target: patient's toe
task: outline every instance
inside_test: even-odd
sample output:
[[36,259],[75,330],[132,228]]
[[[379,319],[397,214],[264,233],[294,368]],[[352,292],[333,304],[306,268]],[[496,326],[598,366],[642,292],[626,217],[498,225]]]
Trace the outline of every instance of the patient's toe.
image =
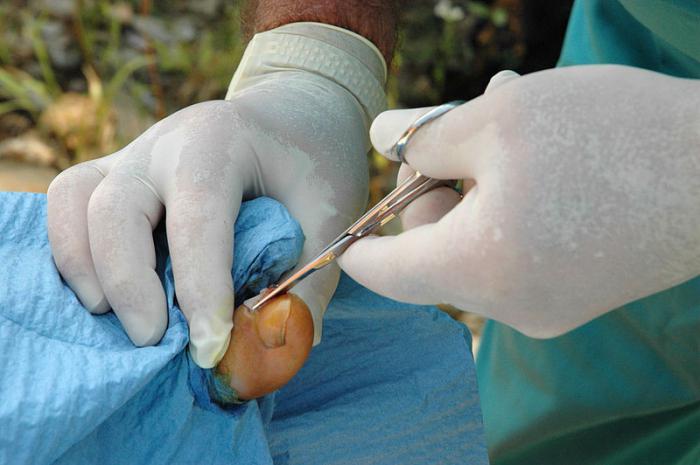
[[313,340],[313,322],[308,308],[302,299],[293,294],[284,294],[274,299],[255,313],[242,304],[234,311],[234,325],[228,350],[217,367],[217,374],[222,375],[227,379],[229,384],[236,392],[239,399],[245,400],[260,397],[278,389],[288,382],[301,368],[309,355]]

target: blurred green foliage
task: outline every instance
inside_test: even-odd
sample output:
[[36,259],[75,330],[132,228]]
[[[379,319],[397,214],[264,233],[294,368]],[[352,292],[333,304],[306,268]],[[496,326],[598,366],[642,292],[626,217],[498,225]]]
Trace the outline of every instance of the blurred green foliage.
[[[56,152],[54,165],[59,168],[118,149],[165,115],[198,101],[222,98],[245,47],[240,24],[241,2],[233,0],[178,0],[158,2],[147,0],[5,0],[0,6],[0,141],[31,131]],[[529,62],[553,67],[564,28],[570,1],[518,0],[408,0],[402,9],[400,39],[387,89],[390,107],[430,105],[457,98],[468,99],[481,93],[491,75],[504,68],[531,72]],[[377,198],[393,184],[393,167],[375,154],[372,158],[372,197]],[[542,44],[554,43],[554,47],[532,47],[528,42],[538,18],[537,8],[547,12],[551,35],[539,39]]]
[[173,111],[194,102],[221,97],[244,48],[240,27],[238,2],[206,1],[172,1],[151,5],[149,1],[65,0],[13,1],[0,6],[0,95],[3,101],[0,113],[20,109],[36,120],[47,106],[68,91],[89,95],[107,106],[118,100],[124,105],[129,105],[145,119],[160,118]]
[[472,98],[483,91],[483,80],[501,69],[517,68],[524,51],[522,37],[518,37],[517,18],[498,2],[490,5],[485,2],[461,0],[439,0],[435,2],[417,2],[402,15],[401,46],[397,54],[398,104],[409,106],[425,106],[456,98]]

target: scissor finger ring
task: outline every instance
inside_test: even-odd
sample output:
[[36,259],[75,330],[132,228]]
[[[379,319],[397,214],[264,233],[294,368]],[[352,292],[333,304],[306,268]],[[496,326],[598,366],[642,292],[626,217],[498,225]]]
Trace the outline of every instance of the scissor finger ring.
[[458,106],[465,102],[462,100],[454,100],[436,107],[413,122],[406,130],[392,148],[391,150],[397,157],[401,163],[407,163],[405,159],[405,154],[406,148],[410,139],[419,128]]

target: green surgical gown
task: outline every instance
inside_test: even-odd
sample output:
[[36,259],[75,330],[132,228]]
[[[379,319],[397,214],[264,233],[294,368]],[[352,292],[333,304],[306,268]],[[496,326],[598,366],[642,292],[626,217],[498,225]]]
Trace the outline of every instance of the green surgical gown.
[[[477,365],[484,422],[491,460],[494,465],[601,464],[700,465],[700,277],[681,285],[621,307],[563,336],[548,340],[530,339],[502,324],[490,321],[485,328]],[[649,69],[680,77],[700,79],[700,0],[578,0],[573,8],[560,61],[561,66],[600,63],[615,63]]]

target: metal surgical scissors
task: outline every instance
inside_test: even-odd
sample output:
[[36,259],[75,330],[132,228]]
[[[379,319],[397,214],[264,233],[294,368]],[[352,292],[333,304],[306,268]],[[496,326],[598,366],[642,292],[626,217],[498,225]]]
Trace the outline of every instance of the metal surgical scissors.
[[[292,289],[297,283],[314,272],[326,266],[347,250],[354,242],[375,232],[382,226],[391,221],[410,203],[424,193],[441,184],[445,181],[427,177],[416,171],[414,175],[405,180],[334,240],[313,259],[281,282],[272,286],[266,294],[252,306],[251,311],[257,311],[273,298]],[[401,162],[405,162],[404,154],[411,137],[419,128],[463,103],[463,101],[452,101],[436,107],[413,122],[391,149]]]

